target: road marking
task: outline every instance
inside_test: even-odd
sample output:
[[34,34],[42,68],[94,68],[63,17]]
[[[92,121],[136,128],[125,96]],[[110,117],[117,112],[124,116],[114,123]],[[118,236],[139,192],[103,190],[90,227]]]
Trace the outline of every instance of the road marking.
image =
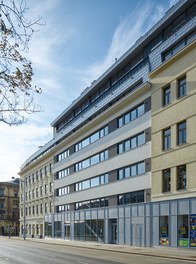
[[83,264],[87,264],[89,263],[79,261],[77,263]]

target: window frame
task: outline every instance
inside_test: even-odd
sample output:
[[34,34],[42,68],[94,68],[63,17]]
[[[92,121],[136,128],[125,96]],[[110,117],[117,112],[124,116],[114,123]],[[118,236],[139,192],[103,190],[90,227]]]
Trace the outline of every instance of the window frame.
[[[186,190],[187,188],[187,169],[186,164],[182,164],[184,165],[177,166],[177,190]],[[182,170],[180,173],[181,168]],[[182,172],[184,172],[184,173],[183,175]],[[184,171],[183,170],[184,168]]]
[[[162,131],[162,150],[166,151],[167,150],[171,149],[171,127],[169,127],[165,129]],[[168,130],[169,132],[168,134],[166,133]]]
[[169,168],[165,169],[162,171],[162,191],[163,193],[168,192],[172,191],[171,190],[171,169]]
[[187,84],[186,79],[186,75],[178,79],[177,84],[177,98],[181,98],[185,96],[186,96],[186,86]]
[[[186,120],[183,121],[177,124],[177,145],[179,145],[186,144],[187,142],[187,124]],[[186,125],[181,128],[179,127],[182,125],[184,124]]]
[[170,104],[171,102],[171,89],[170,85],[167,85],[167,86],[163,88],[162,93],[162,104],[164,107]]

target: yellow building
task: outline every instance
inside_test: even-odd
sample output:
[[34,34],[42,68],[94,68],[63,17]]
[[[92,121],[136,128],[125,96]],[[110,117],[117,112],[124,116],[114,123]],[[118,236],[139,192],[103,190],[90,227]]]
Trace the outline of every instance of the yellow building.
[[20,234],[24,237],[37,237],[42,238],[44,234],[44,215],[48,213],[53,213],[53,195],[54,197],[53,188],[53,179],[54,177],[52,171],[53,165],[53,161],[52,152],[46,151],[44,155],[43,154],[35,158],[31,155],[31,161],[26,164],[22,166],[22,171],[19,173],[20,177]]
[[0,185],[0,235],[18,235],[19,229],[19,194],[18,196],[19,191],[19,187],[18,180],[14,180],[16,181],[5,182],[1,182]]
[[196,180],[195,176],[196,170],[196,59],[196,40],[178,52],[173,57],[169,58],[168,54],[177,47],[172,47],[165,54],[165,62],[150,74],[152,85],[152,201],[156,201],[195,197],[196,195]]

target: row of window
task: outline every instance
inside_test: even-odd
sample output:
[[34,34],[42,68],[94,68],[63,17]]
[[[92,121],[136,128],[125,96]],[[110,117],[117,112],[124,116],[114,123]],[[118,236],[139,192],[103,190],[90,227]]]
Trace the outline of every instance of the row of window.
[[[122,142],[117,145],[117,153],[120,154],[129,150],[140,146],[144,144],[145,142],[145,133],[143,132],[141,133],[136,135]],[[75,164],[74,167],[75,172],[76,172],[94,165],[107,159],[108,159],[108,150],[105,151],[97,154],[87,159]],[[86,188],[81,186],[90,186],[94,183],[93,182],[97,184],[98,186],[99,178],[100,177],[97,177],[92,180],[92,183],[88,182],[89,180],[84,183],[77,183],[75,187],[78,191]],[[57,172],[57,177],[55,178],[60,179],[69,175],[70,171],[70,169],[68,168],[64,168],[66,169]],[[139,165],[139,173],[141,170],[141,165]],[[134,170],[135,166],[133,166],[132,170]],[[90,187],[85,187],[88,188]]]
[[69,175],[70,173],[70,169],[68,168],[66,168],[62,170],[57,172],[56,178],[59,179],[60,179]]
[[[137,203],[144,202],[144,190],[140,191],[139,191],[127,193],[120,195],[117,196],[117,201],[119,205],[134,203]],[[87,201],[84,201],[75,203],[75,210],[81,210],[93,208],[107,207],[109,204],[109,198],[107,197],[103,198],[100,198]],[[57,206],[57,211],[60,212],[64,211],[68,211],[70,210],[70,206],[67,204],[68,205],[63,205]]]
[[[46,186],[41,186],[40,188],[32,189],[34,190],[25,193],[25,197],[26,201],[29,200],[37,198],[44,195],[48,195],[48,188],[49,186],[49,192],[52,193],[53,191],[53,182],[50,182],[49,185],[47,184],[44,185]],[[21,194],[21,201],[23,201],[23,194]]]
[[108,206],[108,198],[99,198],[101,199],[97,199],[86,201],[75,203],[75,210],[80,210],[93,208],[106,207]]
[[108,134],[108,126],[105,127],[99,130],[90,136],[81,141],[76,144],[75,145],[75,152],[76,152],[82,149],[96,141],[100,139]]
[[[60,130],[65,124],[75,116],[79,114],[93,102],[99,98],[105,93],[110,90],[112,86],[116,85],[118,82],[121,83],[129,73],[133,74],[133,69],[136,68],[138,64],[148,57],[149,53],[157,47],[159,43],[161,43],[175,33],[181,27],[185,24],[192,18],[195,16],[196,5],[194,4],[193,6],[185,11],[168,26],[157,34],[158,35],[149,42],[140,53],[135,56],[129,63],[124,66],[113,76],[109,79],[96,91],[87,98],[84,102],[65,117],[63,121],[62,121],[56,125],[56,131]],[[171,49],[163,53],[162,56],[163,62],[178,51],[175,50],[180,50],[178,46],[182,45],[181,42]],[[194,36],[188,36],[184,42],[189,43]]]
[[60,188],[55,191],[57,191],[56,195],[59,196],[65,195],[70,193],[70,189],[69,186],[65,186],[65,187]]
[[[53,204],[51,201],[49,204],[47,203],[36,205],[30,206],[25,208],[25,214],[26,216],[37,215],[45,213],[50,213],[52,212]],[[23,214],[24,212],[22,207],[21,212],[21,216],[23,217],[24,215]]]
[[64,204],[66,205],[61,205],[57,206],[57,212],[71,211],[70,210],[70,205],[68,204]]
[[143,191],[132,192],[124,194],[118,196],[118,204],[121,205],[126,204],[137,203],[144,202],[144,191],[142,190]]
[[[74,147],[74,151],[76,152],[82,149],[96,141],[102,138],[107,135],[108,135],[108,125],[103,128],[97,131],[88,137],[77,143]],[[117,120],[117,125],[119,128],[139,117],[145,113],[145,110],[144,103],[143,103],[138,106],[134,108],[130,111],[119,118]],[[57,162],[62,160],[69,156],[70,154],[70,153],[69,149],[66,150],[62,152],[63,153],[58,154],[56,158]],[[64,175],[66,176],[59,177],[61,178],[67,176],[68,174]],[[134,143],[133,142],[133,147],[130,148],[132,148],[134,147]]]
[[107,174],[103,174],[105,175],[101,175],[84,181],[79,182],[75,184],[75,191],[79,191],[90,188],[105,184],[107,184],[109,181],[109,175]]
[[[187,134],[186,121],[184,121],[177,124],[177,145],[184,144],[186,143],[187,139]],[[171,148],[171,127],[167,127],[169,128],[164,129],[162,133],[163,133],[163,150],[167,150]]]
[[143,102],[142,104],[136,107],[129,112],[125,114],[119,118],[118,119],[118,127],[121,127],[134,120],[139,117],[145,113],[145,109],[144,104]]
[[[186,165],[181,165],[177,167],[177,184],[176,189],[179,190],[186,190],[186,181],[187,177],[186,172]],[[171,190],[171,169],[169,168],[162,170],[163,186],[163,192],[170,192]]]
[[38,171],[37,171],[34,173],[33,173],[27,177],[25,179],[25,184],[27,187],[28,183],[29,185],[34,183],[37,182],[43,178],[43,176],[47,176],[49,174],[47,173],[52,173],[53,168],[53,164],[51,163],[48,165],[44,166],[44,168],[42,168]]
[[[181,77],[181,78],[177,80],[177,98],[180,98],[186,95],[186,76],[185,76]],[[163,106],[166,106],[170,104],[171,102],[171,89],[170,85],[169,85],[164,88],[163,89]]]
[[145,142],[145,133],[143,133],[145,132],[141,133],[124,141],[119,144],[118,145],[118,154],[128,151],[131,149],[138,147],[141,145],[143,145]]
[[146,173],[145,172],[145,162],[143,161],[138,163],[119,169],[118,172],[118,180],[120,180],[134,176],[142,174]]
[[66,158],[70,155],[69,149],[66,150],[61,153],[57,155],[57,162],[58,162]]
[[181,40],[176,44],[171,47],[167,50],[162,53],[162,60],[163,62],[167,60],[177,53],[179,51],[183,49],[183,48],[194,40],[195,40],[196,36],[196,31],[194,31],[186,37]]
[[94,165],[103,161],[107,160],[108,158],[108,150],[106,150],[93,156],[87,159],[75,164],[74,167],[75,172],[79,171],[86,168]]

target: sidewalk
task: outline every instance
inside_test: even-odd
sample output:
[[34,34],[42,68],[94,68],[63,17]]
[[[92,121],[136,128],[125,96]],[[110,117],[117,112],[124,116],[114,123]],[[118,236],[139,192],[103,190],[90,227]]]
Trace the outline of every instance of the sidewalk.
[[[126,245],[106,244],[102,244],[90,242],[70,241],[68,241],[60,239],[52,239],[48,238],[42,239],[30,238],[26,238],[25,242],[26,241],[29,241],[39,243],[44,243],[67,246],[68,247],[75,247],[86,248],[96,250],[114,251],[115,252],[130,254],[143,255],[148,256],[161,257],[169,259],[173,259],[184,260],[194,262],[196,263],[196,248],[185,248],[157,247],[134,247]],[[13,237],[12,239],[17,239]],[[23,239],[21,238],[16,238],[19,239]]]

